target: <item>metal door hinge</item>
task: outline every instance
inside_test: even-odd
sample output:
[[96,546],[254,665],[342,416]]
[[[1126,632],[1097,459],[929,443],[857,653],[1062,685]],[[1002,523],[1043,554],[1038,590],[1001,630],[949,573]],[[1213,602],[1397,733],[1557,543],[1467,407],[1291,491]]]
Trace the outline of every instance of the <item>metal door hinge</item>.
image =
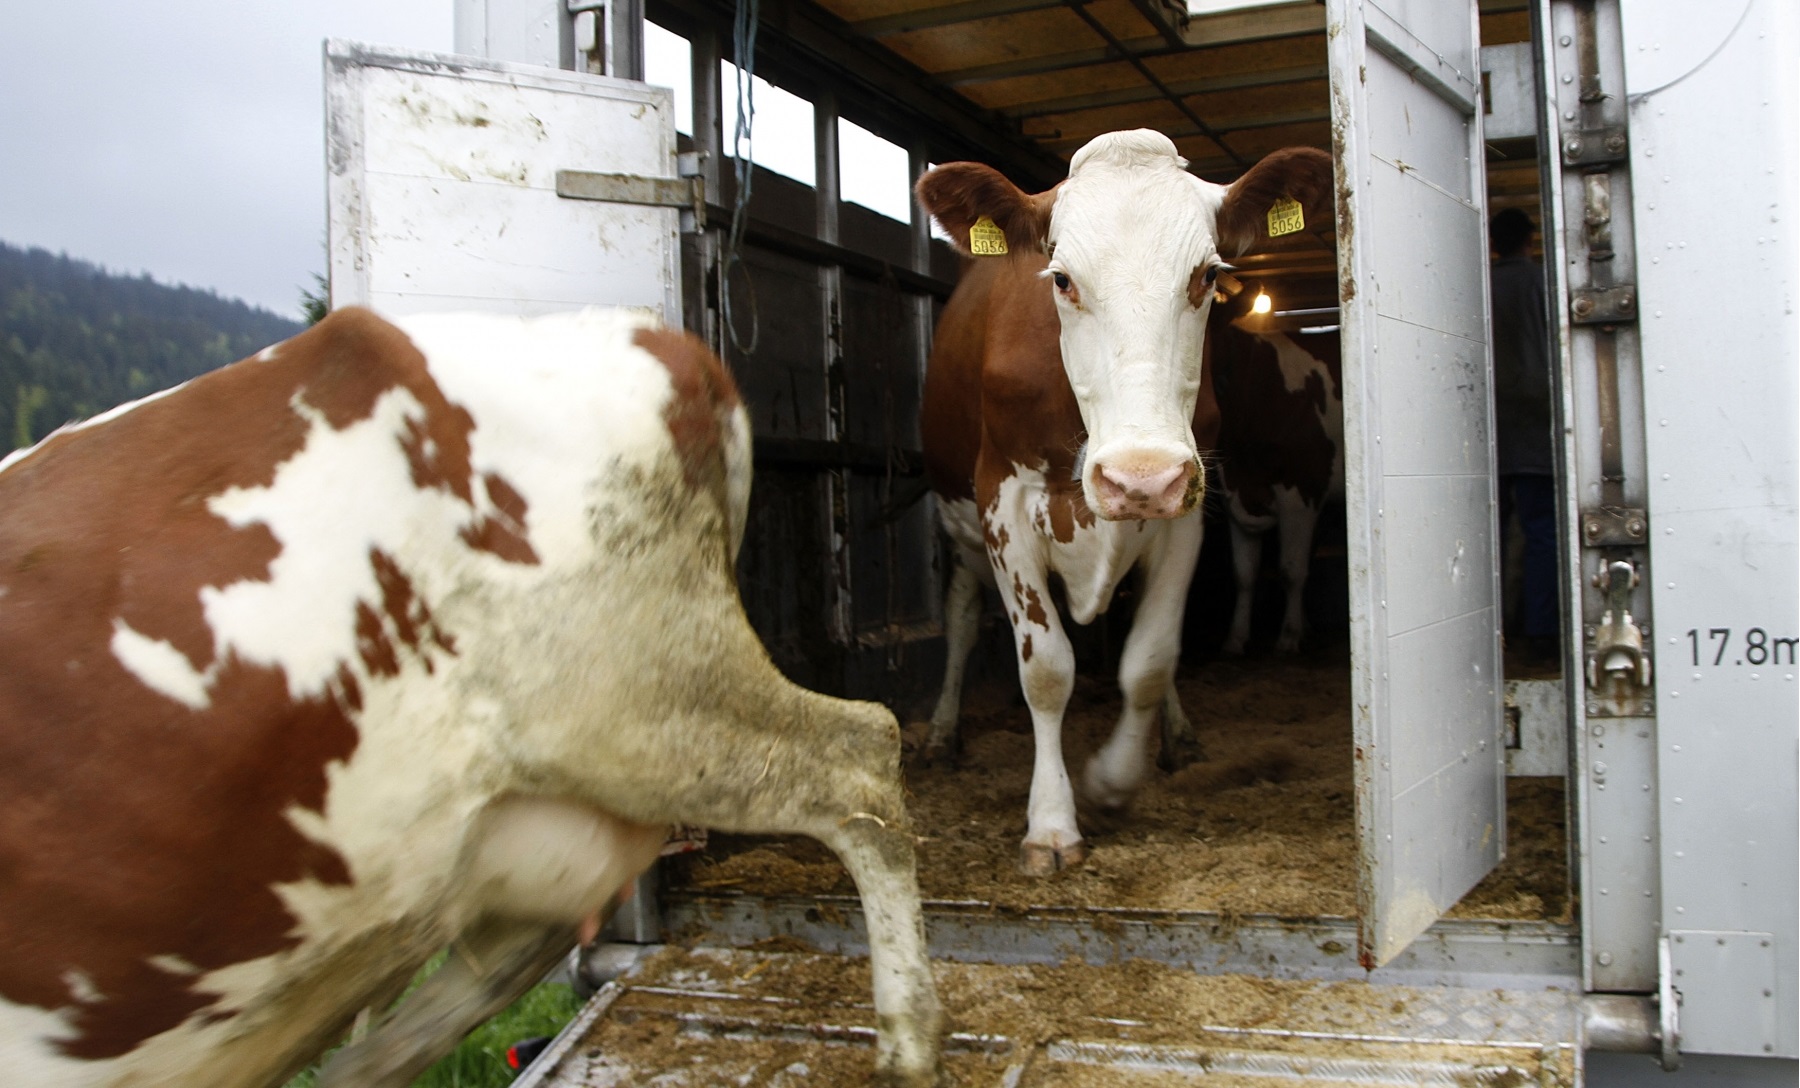
[[688,224],[690,215],[699,223],[705,223],[705,179],[699,176],[670,178],[628,174],[613,174],[574,170],[557,170],[555,177],[555,188],[558,196],[567,198],[680,209],[683,213],[681,229],[685,231],[695,229]]
[[1572,167],[1597,166],[1625,161],[1628,154],[1628,139],[1624,126],[1612,126],[1565,133],[1562,138],[1563,164]]
[[1659,975],[1658,1000],[1659,1026],[1658,1038],[1660,1063],[1664,1071],[1673,1072],[1681,1068],[1680,1035],[1680,1014],[1681,994],[1674,984],[1674,972],[1670,936],[1665,933],[1658,941]]
[[[1595,577],[1595,586],[1606,591],[1607,607],[1602,620],[1591,637],[1587,663],[1587,681],[1589,689],[1598,692],[1607,688],[1632,687],[1649,688],[1652,664],[1644,644],[1644,633],[1634,621],[1629,609],[1631,591],[1639,582],[1638,571],[1631,562],[1616,560],[1609,563],[1604,571]],[[1634,693],[1624,692],[1634,709],[1636,705]]]
[[1617,324],[1635,321],[1637,317],[1635,285],[1626,284],[1606,288],[1586,289],[1574,289],[1570,291],[1570,312],[1573,323],[1578,325]]
[[1591,547],[1643,545],[1648,540],[1648,519],[1646,510],[1626,507],[1600,506],[1583,510],[1581,516],[1583,546]]

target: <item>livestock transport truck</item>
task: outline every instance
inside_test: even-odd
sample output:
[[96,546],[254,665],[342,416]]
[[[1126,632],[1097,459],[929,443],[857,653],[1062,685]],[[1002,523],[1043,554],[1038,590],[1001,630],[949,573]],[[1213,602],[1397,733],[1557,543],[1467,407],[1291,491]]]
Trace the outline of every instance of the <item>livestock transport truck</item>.
[[[1299,661],[1216,661],[1218,527],[1193,592],[1181,691],[1212,758],[1158,780],[1120,827],[1092,829],[1088,865],[1041,881],[1011,872],[1029,747],[998,655],[967,701],[963,764],[911,776],[930,942],[953,1027],[947,1064],[962,1083],[1016,1086],[1339,1083],[1579,1085],[1694,1079],[1793,1084],[1800,1050],[1797,945],[1796,244],[1800,12],[1782,0],[1330,0],[1326,4],[1145,0],[713,0],[455,0],[457,56],[411,55],[334,41],[326,51],[332,300],[401,312],[458,307],[530,312],[596,303],[646,307],[703,335],[734,367],[754,419],[757,481],[739,575],[747,610],[780,666],[806,685],[914,710],[940,677],[942,557],[918,452],[919,386],[933,326],[958,266],[904,190],[930,163],[979,159],[1035,192],[1057,182],[1073,149],[1102,130],[1150,126],[1169,134],[1199,176],[1227,182],[1269,149],[1308,143],[1336,156],[1336,213],[1238,260],[1236,277],[1272,297],[1279,327],[1342,342],[1346,485],[1341,541],[1323,533],[1314,565],[1318,645]],[[663,863],[584,963],[611,979],[519,1082],[532,1085],[859,1083],[871,1057],[863,929],[849,883],[803,843],[715,840]],[[1523,207],[1540,223],[1553,357],[1561,611],[1561,661],[1522,670],[1503,640],[1485,222],[1500,207]],[[1103,676],[1076,691],[1068,746],[1080,757],[1084,700],[1102,721],[1115,705]],[[758,114],[741,143],[731,105],[754,73]],[[866,193],[857,168],[886,165],[888,202]],[[1115,639],[1101,623],[1081,651],[1106,665]]]

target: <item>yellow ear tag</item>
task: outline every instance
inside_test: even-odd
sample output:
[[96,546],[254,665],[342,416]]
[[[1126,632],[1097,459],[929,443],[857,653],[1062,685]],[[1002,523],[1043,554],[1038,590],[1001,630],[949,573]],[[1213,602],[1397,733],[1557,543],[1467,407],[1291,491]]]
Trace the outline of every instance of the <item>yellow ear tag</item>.
[[1303,230],[1305,226],[1302,205],[1298,202],[1285,196],[1274,202],[1267,213],[1268,236],[1273,238]]
[[978,256],[1003,256],[1009,254],[1004,231],[999,228],[989,216],[982,216],[969,228],[969,247],[972,254]]

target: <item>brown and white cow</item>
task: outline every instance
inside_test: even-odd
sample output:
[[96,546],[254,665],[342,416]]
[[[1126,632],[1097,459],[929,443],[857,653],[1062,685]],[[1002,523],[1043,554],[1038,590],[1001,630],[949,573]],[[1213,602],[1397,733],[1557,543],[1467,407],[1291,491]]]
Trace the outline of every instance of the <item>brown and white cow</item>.
[[592,312],[531,319],[463,315],[388,321],[351,309],[258,356],[59,433],[0,464],[0,1081],[37,1086],[277,1085],[343,1035],[361,1010],[383,1010],[432,952],[453,942],[459,951],[383,1025],[327,1064],[323,1084],[401,1086],[567,951],[578,926],[654,859],[670,823],[811,834],[839,853],[862,891],[870,926],[881,1079],[921,1087],[937,1080],[940,1014],[929,972],[900,782],[897,723],[883,707],[817,696],[782,679],[745,620],[732,574],[751,482],[748,422],[728,374],[703,346],[631,314]]
[[1143,590],[1119,668],[1125,707],[1112,738],[1085,768],[1084,794],[1101,808],[1123,808],[1146,774],[1148,734],[1160,707],[1169,744],[1193,750],[1192,732],[1172,691],[1185,599],[1202,540],[1203,452],[1214,443],[1219,421],[1201,362],[1208,310],[1222,263],[1256,244],[1273,202],[1289,196],[1318,217],[1332,186],[1331,157],[1313,148],[1291,148],[1269,155],[1229,188],[1190,175],[1169,138],[1148,129],[1100,135],[1074,154],[1068,179],[1043,194],[1025,194],[990,167],[968,162],[939,166],[920,179],[917,196],[964,253],[1005,251],[970,263],[939,323],[925,386],[922,427],[925,458],[958,559],[945,606],[949,664],[926,744],[928,754],[953,745],[963,668],[976,631],[981,580],[999,585],[1012,624],[1022,685],[1033,720],[1036,754],[1021,861],[1024,871],[1042,875],[1086,856],[1061,745],[1061,722],[1074,677],[1074,657],[1051,594],[1051,575],[1059,577],[1070,617],[1084,625],[1106,610],[1116,586],[1136,566],[1144,570]]
[[1335,326],[1312,332],[1265,330],[1266,321],[1246,312],[1250,290],[1214,312],[1207,346],[1222,421],[1218,461],[1221,487],[1226,492],[1237,590],[1232,622],[1222,651],[1242,655],[1249,636],[1253,595],[1261,564],[1263,536],[1269,529],[1277,529],[1286,598],[1284,616],[1275,646],[1277,653],[1297,652],[1306,631],[1303,598],[1321,506],[1344,495],[1342,375],[1340,341]]

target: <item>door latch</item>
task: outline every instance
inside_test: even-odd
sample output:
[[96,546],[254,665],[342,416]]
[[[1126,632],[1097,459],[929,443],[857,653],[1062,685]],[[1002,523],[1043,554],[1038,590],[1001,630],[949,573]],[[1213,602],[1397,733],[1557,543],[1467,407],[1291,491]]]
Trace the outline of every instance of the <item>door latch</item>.
[[1634,565],[1624,560],[1613,560],[1594,580],[1595,587],[1605,591],[1607,603],[1603,619],[1592,635],[1587,665],[1587,681],[1589,688],[1598,691],[1613,680],[1626,681],[1645,688],[1650,686],[1652,663],[1645,650],[1643,633],[1629,612],[1631,591],[1639,582],[1639,574]]

